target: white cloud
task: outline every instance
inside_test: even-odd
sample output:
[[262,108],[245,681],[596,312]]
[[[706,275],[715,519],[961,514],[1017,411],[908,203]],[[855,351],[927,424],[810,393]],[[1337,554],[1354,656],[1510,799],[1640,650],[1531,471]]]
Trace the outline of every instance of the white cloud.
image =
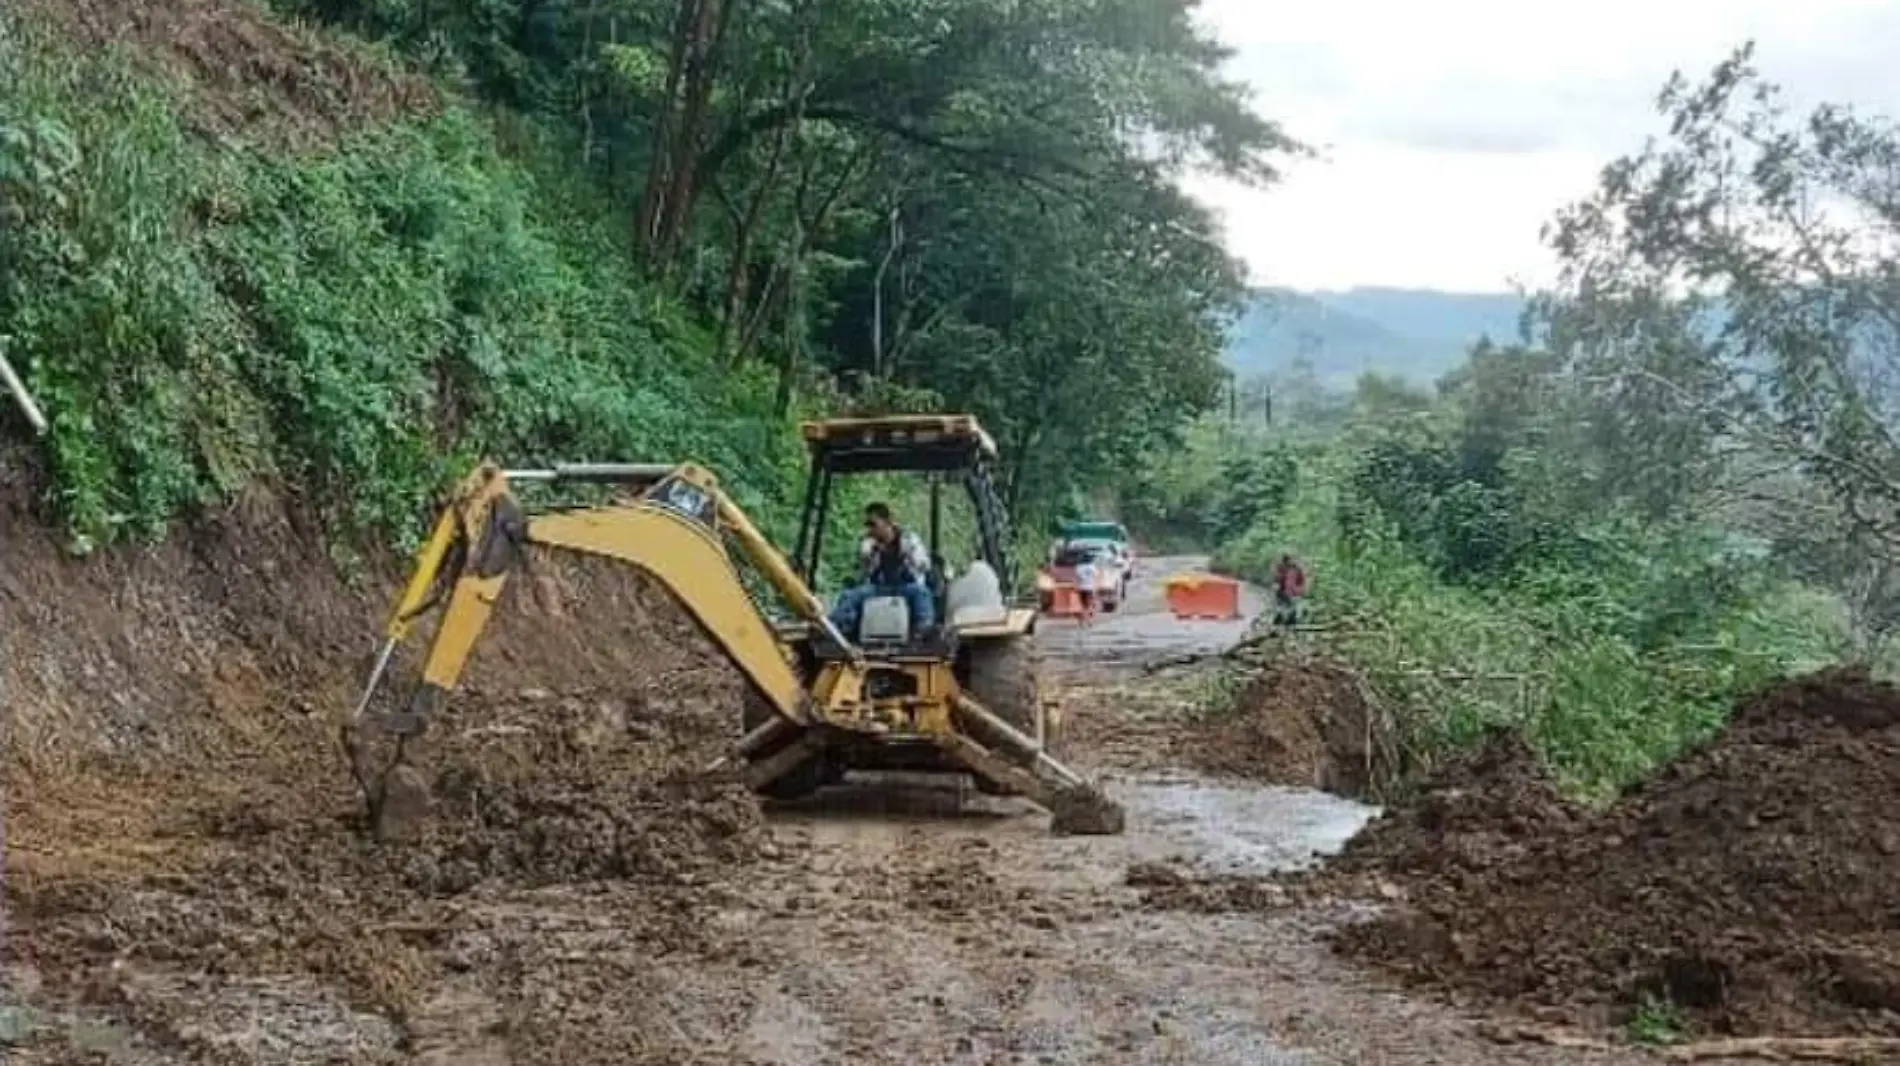
[[1202,178],[1189,187],[1224,215],[1232,250],[1247,261],[1258,282],[1312,288],[1375,284],[1482,290],[1547,280],[1551,266],[1537,232],[1565,203],[1588,191],[1603,163],[1637,147],[1657,127],[1652,100],[1674,69],[1697,79],[1747,38],[1757,39],[1757,63],[1800,104],[1827,100],[1900,115],[1900,75],[1893,74],[1892,42],[1900,39],[1900,0],[1599,0],[1589,5],[1526,4],[1519,0],[1446,0],[1424,5],[1388,0],[1336,0],[1324,5],[1278,5],[1259,0],[1202,0],[1202,18],[1237,52],[1229,72],[1252,85],[1260,110],[1324,153],[1321,160],[1294,163],[1284,184],[1261,193]]

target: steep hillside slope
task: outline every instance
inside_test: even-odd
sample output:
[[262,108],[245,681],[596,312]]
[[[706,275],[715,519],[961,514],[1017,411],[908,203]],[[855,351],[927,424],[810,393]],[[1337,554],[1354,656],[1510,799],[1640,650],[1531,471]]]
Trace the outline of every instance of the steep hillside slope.
[[90,541],[161,530],[173,516],[259,480],[296,487],[307,506],[357,529],[412,531],[420,499],[480,451],[516,459],[691,455],[716,465],[754,506],[772,512],[794,441],[759,381],[721,371],[685,315],[637,280],[624,252],[624,218],[564,170],[564,155],[530,128],[511,130],[506,153],[491,120],[345,41],[282,26],[241,0],[170,0],[156,4],[46,0],[30,13],[11,13],[0,47],[0,127],[8,128],[0,194],[18,223],[0,238],[0,323],[56,425],[47,454],[61,518]]

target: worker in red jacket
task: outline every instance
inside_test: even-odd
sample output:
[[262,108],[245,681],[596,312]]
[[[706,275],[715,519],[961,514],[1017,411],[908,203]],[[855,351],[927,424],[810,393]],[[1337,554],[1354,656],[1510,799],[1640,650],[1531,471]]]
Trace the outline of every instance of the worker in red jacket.
[[1274,597],[1274,619],[1276,625],[1289,626],[1298,625],[1302,603],[1307,591],[1307,580],[1304,571],[1289,553],[1283,553],[1273,568],[1272,576]]

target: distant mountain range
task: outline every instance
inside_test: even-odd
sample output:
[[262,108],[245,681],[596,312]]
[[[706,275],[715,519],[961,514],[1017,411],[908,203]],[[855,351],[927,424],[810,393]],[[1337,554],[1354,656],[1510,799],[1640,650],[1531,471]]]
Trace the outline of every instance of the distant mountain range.
[[1515,340],[1525,300],[1513,293],[1470,293],[1384,288],[1357,288],[1341,291],[1254,290],[1247,308],[1231,328],[1225,360],[1241,379],[1286,370],[1304,356],[1323,383],[1347,388],[1368,370],[1427,384],[1462,362],[1470,345],[1486,334],[1498,342]]

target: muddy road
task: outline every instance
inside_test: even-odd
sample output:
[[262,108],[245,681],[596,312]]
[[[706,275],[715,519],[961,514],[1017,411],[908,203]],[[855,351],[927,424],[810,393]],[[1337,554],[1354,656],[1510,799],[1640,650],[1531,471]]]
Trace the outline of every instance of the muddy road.
[[1124,837],[1063,839],[1046,834],[1047,817],[1013,801],[971,800],[959,817],[950,798],[839,796],[812,810],[774,815],[773,830],[790,860],[780,872],[792,903],[753,927],[778,964],[765,970],[728,969],[715,978],[755,990],[757,1004],[737,1030],[708,1027],[700,1038],[741,1061],[801,1066],[829,1063],[1265,1066],[1272,1064],[1426,1064],[1617,1062],[1618,1057],[1494,1043],[1480,1035],[1480,1020],[1405,999],[1345,970],[1316,939],[1320,931],[1349,913],[1325,905],[1263,916],[1146,910],[1126,882],[1130,866],[1157,862],[1209,873],[1246,875],[1299,866],[1345,842],[1375,811],[1323,793],[1213,782],[1167,764],[1167,735],[1197,693],[1134,669],[1147,662],[1220,649],[1240,638],[1263,602],[1258,590],[1247,590],[1240,622],[1176,622],[1162,605],[1161,582],[1171,573],[1205,566],[1203,558],[1148,559],[1125,608],[1085,631],[1064,620],[1046,620],[1039,639],[1078,737],[1077,761],[1127,807],[1129,830]]
[[[1086,631],[1052,618],[1038,637],[1075,737],[1074,761],[1127,807],[1128,833],[1110,838],[1051,837],[1046,815],[1022,802],[926,788],[843,788],[765,816],[633,796],[608,818],[584,803],[590,781],[578,772],[548,788],[543,757],[519,761],[520,783],[475,782],[469,801],[489,803],[475,831],[406,859],[364,850],[294,793],[242,797],[210,826],[186,824],[61,855],[14,897],[26,922],[0,1004],[0,1046],[15,1063],[425,1063],[434,1066],[998,1064],[1508,1064],[1647,1061],[1487,1041],[1479,1020],[1396,994],[1345,968],[1317,940],[1348,912],[1333,904],[1223,913],[1145,906],[1129,872],[1154,866],[1241,878],[1301,865],[1345,842],[1374,811],[1321,792],[1208,780],[1171,764],[1171,740],[1201,692],[1183,671],[1143,677],[1138,665],[1231,644],[1248,623],[1174,622],[1161,606],[1161,580],[1203,560],[1149,559],[1126,608]],[[494,729],[547,730],[564,714],[569,748],[595,743],[605,702],[509,688],[524,717]],[[680,728],[679,708],[643,718],[639,699],[612,712],[663,742]],[[707,838],[655,852],[670,820]],[[658,694],[705,670],[688,662],[654,682]]]

